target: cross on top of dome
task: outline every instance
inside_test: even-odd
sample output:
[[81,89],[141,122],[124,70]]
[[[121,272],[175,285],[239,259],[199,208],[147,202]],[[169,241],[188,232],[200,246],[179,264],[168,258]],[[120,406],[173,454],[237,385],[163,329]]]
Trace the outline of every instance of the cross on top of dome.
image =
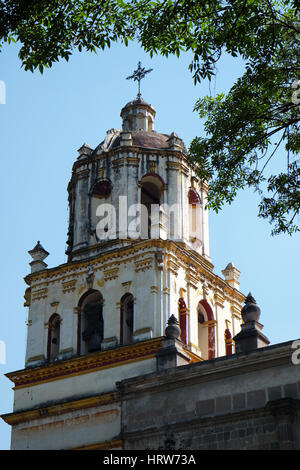
[[146,71],[144,67],[141,67],[141,63],[139,60],[138,65],[138,67],[131,76],[126,77],[126,79],[133,79],[134,81],[138,81],[138,91],[137,98],[139,99],[141,98],[140,87],[140,83],[147,73],[149,73],[153,70],[152,68],[147,70]]

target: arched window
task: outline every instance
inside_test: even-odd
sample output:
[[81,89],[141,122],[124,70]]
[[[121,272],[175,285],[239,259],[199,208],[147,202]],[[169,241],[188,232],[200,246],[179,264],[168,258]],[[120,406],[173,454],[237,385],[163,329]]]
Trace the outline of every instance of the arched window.
[[84,354],[101,350],[101,343],[103,339],[103,331],[104,327],[103,316],[103,298],[100,292],[94,290],[90,290],[81,297],[79,304],[78,327],[78,353],[82,352]]
[[186,324],[186,305],[183,298],[179,298],[178,302],[179,322],[181,333],[180,337],[184,344],[185,343],[186,344],[187,343]]
[[[107,239],[111,239],[115,238],[114,208],[111,204],[112,185],[109,179],[103,179],[103,178],[96,181],[90,190],[89,207],[90,227],[91,243],[102,241]],[[100,227],[96,230],[99,223],[100,223]],[[111,209],[109,212],[108,208]]]
[[202,234],[201,213],[201,208],[200,204],[201,204],[200,198],[198,194],[194,189],[190,189],[188,194],[189,206],[189,236],[192,241],[201,240],[202,238]]
[[48,335],[47,354],[47,358],[48,362],[52,362],[58,359],[59,350],[60,336],[60,327],[61,319],[59,315],[55,313],[50,318],[48,324]]
[[142,219],[142,225],[141,230],[142,238],[151,237],[151,205],[162,205],[164,183],[160,176],[154,173],[148,173],[142,178],[140,182],[141,192],[141,204],[145,206],[147,210],[148,215],[148,219],[146,225]]
[[133,342],[134,322],[134,300],[133,295],[128,293],[124,295],[121,299],[120,306],[121,311],[120,312],[120,344],[125,345],[129,344]]
[[100,179],[102,180],[98,180],[94,185],[92,189],[92,196],[98,198],[106,198],[111,194],[112,186],[110,181],[106,179]]
[[204,359],[211,359],[215,357],[215,323],[212,310],[208,302],[203,299],[198,304],[197,312],[198,316],[198,346],[201,352],[201,357]]
[[230,332],[228,328],[225,331],[224,335],[225,343],[225,351],[226,355],[231,355],[232,353],[232,337]]
[[198,194],[195,190],[191,189],[190,189],[188,194],[189,202],[190,205],[196,205],[201,203],[200,198]]

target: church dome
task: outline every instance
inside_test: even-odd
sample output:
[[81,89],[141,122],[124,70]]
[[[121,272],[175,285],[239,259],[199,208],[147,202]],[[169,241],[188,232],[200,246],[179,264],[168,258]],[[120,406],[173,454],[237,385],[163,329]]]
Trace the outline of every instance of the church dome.
[[140,97],[138,97],[133,100],[128,102],[122,109],[120,115],[122,119],[122,130],[116,129],[111,129],[107,131],[107,135],[104,141],[100,143],[96,149],[96,152],[106,151],[117,148],[121,146],[134,146],[147,149],[170,149],[174,150],[179,149],[186,152],[185,146],[182,140],[174,132],[170,134],[159,133],[154,130],[154,120],[156,112],[153,106]]
[[[166,149],[170,147],[170,143],[168,141],[170,136],[166,134],[163,134],[153,131],[137,130],[135,131],[131,131],[132,141],[132,146],[137,146],[142,148],[155,149]],[[114,140],[111,148],[115,148],[120,146],[121,138],[121,134],[117,139]]]

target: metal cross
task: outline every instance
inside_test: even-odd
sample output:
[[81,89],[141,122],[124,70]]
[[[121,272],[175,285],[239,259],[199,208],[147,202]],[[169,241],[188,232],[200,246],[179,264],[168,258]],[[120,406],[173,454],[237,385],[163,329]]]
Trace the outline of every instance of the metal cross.
[[138,81],[138,91],[137,98],[139,99],[141,98],[140,87],[140,81],[144,78],[146,74],[152,71],[154,69],[151,69],[145,70],[144,66],[142,69],[141,64],[141,63],[139,60],[138,64],[138,68],[134,71],[133,75],[127,77],[126,79],[133,79],[134,81]]

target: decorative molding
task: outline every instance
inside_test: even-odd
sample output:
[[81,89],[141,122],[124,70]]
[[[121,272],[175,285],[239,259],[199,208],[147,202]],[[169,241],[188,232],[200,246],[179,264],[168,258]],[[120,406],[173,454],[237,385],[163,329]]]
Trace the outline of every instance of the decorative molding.
[[[186,271],[191,268],[198,274],[194,276],[201,282],[205,279],[214,286],[220,286],[224,291],[224,297],[231,303],[242,304],[245,298],[243,294],[230,286],[219,276],[212,272],[213,266],[211,262],[201,255],[185,248],[184,244],[179,243],[169,240],[152,239],[132,241],[128,240],[132,244],[120,248],[119,246],[109,252],[103,252],[94,255],[93,261],[94,271],[110,268],[133,261],[140,259],[142,255],[148,255],[155,256],[157,261],[157,269],[163,270],[163,253],[168,251],[168,258],[178,264],[178,266]],[[45,287],[51,284],[57,284],[68,277],[73,278],[81,278],[84,272],[90,264],[90,261],[79,260],[71,263],[67,263],[54,268],[49,268],[40,272],[28,274],[25,278],[25,281],[29,286],[33,284],[35,289]],[[99,245],[94,245],[79,251],[87,257],[95,250],[99,249]],[[111,241],[106,244],[111,246],[117,245],[116,241]]]
[[104,286],[105,280],[103,277],[102,279],[98,280],[97,279],[96,285],[97,283],[98,287],[102,288]]
[[128,282],[123,282],[122,285],[124,294],[127,293],[129,293],[131,289],[132,281],[126,281]]
[[77,281],[75,278],[74,280],[70,280],[63,282],[62,283],[62,290],[64,294],[70,292],[74,292],[76,289],[76,285]]
[[232,306],[231,304],[231,309],[232,317],[233,317],[241,321],[242,320],[241,313],[241,306],[236,305],[238,304],[233,304]]
[[48,288],[40,288],[42,289],[35,290],[31,295],[32,301],[40,300],[43,299],[47,298],[48,294]]
[[176,263],[170,260],[168,260],[167,263],[167,270],[173,274],[177,276],[178,275],[178,271],[179,267]]
[[104,272],[104,280],[105,282],[108,281],[115,279],[117,279],[119,274],[119,268],[111,268],[113,269],[109,269],[105,271]]
[[150,292],[153,293],[157,294],[158,292],[158,287],[156,286],[150,286]]
[[210,320],[206,321],[202,323],[201,322],[201,326],[212,327],[212,326],[216,326],[217,324],[217,320]]
[[186,281],[187,285],[189,285],[195,289],[199,288],[198,287],[199,279],[194,275],[190,273],[186,273]]
[[214,298],[215,304],[216,305],[222,308],[224,308],[224,298],[223,294],[220,290],[216,290],[214,294]]
[[149,257],[135,262],[135,272],[138,272],[147,270],[152,268],[152,264],[153,258],[151,257]]
[[139,158],[131,157],[127,157],[127,166],[131,166],[138,167],[139,165]]
[[126,346],[118,347],[114,349],[90,354],[66,360],[58,361],[54,363],[9,373],[5,375],[15,384],[15,389],[23,388],[66,378],[85,374],[113,367],[121,366],[125,364],[149,359],[155,357],[155,354],[162,345],[162,337],[160,337],[133,344]]
[[182,163],[181,162],[169,161],[167,163],[167,168],[170,170],[176,171],[180,171],[182,173],[186,176],[190,175],[189,174],[189,168]]
[[157,162],[155,161],[150,161],[149,165],[150,173],[156,173],[157,169]]
[[112,161],[112,165],[114,169],[115,168],[123,166],[125,161],[124,157],[120,158],[118,158]]
[[57,404],[51,406],[34,409],[1,415],[1,418],[8,424],[15,425],[46,417],[55,416],[80,410],[96,407],[112,404],[120,401],[119,392],[112,392],[81,399]]

